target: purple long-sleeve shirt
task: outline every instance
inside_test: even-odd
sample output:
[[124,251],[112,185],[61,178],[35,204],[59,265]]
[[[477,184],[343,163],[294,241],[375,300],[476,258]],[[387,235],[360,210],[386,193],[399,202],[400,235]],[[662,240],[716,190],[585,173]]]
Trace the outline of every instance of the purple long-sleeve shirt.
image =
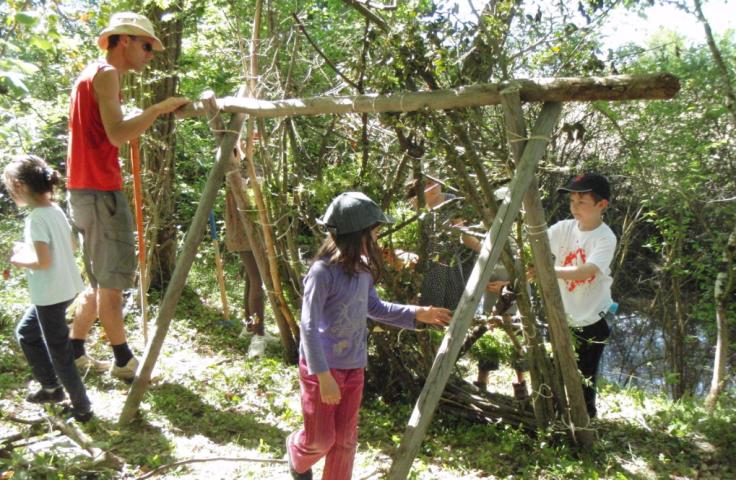
[[367,364],[367,317],[386,324],[402,328],[414,329],[416,314],[418,307],[384,302],[377,295],[371,274],[366,271],[350,276],[341,265],[329,264],[323,260],[317,260],[312,265],[304,281],[304,292],[301,317],[301,333],[300,356],[306,359],[309,374],[322,373],[332,368],[337,369],[364,368]]

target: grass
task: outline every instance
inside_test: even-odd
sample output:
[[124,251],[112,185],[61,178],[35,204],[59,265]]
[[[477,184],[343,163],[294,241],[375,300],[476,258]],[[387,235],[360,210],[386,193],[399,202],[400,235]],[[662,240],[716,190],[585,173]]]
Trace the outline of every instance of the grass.
[[[224,322],[208,244],[194,266],[154,372],[154,379],[142,402],[140,418],[126,427],[116,425],[129,386],[102,375],[88,374],[85,380],[97,417],[80,428],[98,445],[125,460],[124,471],[115,471],[92,464],[59,445],[58,437],[42,450],[33,451],[33,445],[0,453],[0,478],[29,479],[135,478],[157,467],[187,458],[240,457],[282,460],[284,453],[283,441],[287,434],[300,426],[301,415],[296,367],[283,365],[279,345],[272,345],[258,362],[245,359],[249,340],[238,337],[240,329]],[[673,403],[664,397],[603,385],[600,396],[601,418],[594,423],[598,439],[592,452],[577,452],[556,432],[544,432],[533,437],[503,425],[479,425],[438,411],[409,478],[415,479],[556,478],[736,478],[736,430],[736,401],[732,392],[725,395],[716,411],[706,412],[699,401],[691,399]],[[26,418],[44,413],[22,401],[32,377],[13,337],[13,325],[21,313],[26,299],[24,280],[16,272],[0,294],[0,412]],[[385,402],[380,396],[372,396],[363,403],[354,478],[380,478],[385,474],[405,428],[413,404]],[[284,463],[207,462],[168,469],[163,478],[287,478]],[[228,295],[237,322],[242,285],[234,257],[226,256]],[[134,351],[143,352],[139,313],[132,300],[128,306],[128,330]],[[111,356],[97,327],[87,347],[93,355],[106,359]],[[494,376],[496,389],[509,391],[512,372],[503,368]],[[0,416],[0,437],[27,429]],[[0,229],[3,242],[19,231],[3,224]],[[158,299],[153,293],[149,303],[156,306]]]

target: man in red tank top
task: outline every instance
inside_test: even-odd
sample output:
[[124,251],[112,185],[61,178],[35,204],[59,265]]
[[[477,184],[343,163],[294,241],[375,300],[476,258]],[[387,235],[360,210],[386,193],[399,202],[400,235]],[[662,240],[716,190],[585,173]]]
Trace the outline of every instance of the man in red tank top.
[[118,156],[118,147],[142,134],[161,115],[170,113],[189,102],[186,98],[171,97],[133,116],[124,119],[121,107],[121,79],[130,71],[142,71],[153,58],[154,51],[161,51],[164,47],[155,34],[152,23],[143,16],[127,11],[111,16],[110,26],[102,31],[98,39],[98,46],[106,52],[106,58],[90,65],[80,74],[72,89],[69,122],[69,142],[67,163],[70,215],[73,223],[82,236],[83,256],[91,286],[80,295],[71,334],[75,362],[80,370],[106,371],[110,364],[92,359],[85,353],[84,342],[95,319],[99,318],[112,347],[115,359],[111,372],[113,376],[129,381],[134,378],[138,364],[127,343],[122,311],[122,291],[133,286],[136,264],[132,216],[122,189],[122,178]]

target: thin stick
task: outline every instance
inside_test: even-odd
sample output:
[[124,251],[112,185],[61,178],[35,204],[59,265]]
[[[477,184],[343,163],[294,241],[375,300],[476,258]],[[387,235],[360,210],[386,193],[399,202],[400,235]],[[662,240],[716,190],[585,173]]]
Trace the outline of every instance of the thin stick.
[[142,315],[144,344],[148,344],[148,313],[146,297],[146,255],[145,238],[143,222],[143,215],[142,186],[140,166],[140,156],[139,137],[130,140],[131,168],[132,171],[134,191],[134,202],[137,233],[139,270],[139,290]]
[[213,458],[190,459],[179,461],[173,463],[160,466],[142,476],[139,477],[135,480],[145,480],[172,468],[187,464],[196,463],[201,463],[215,461],[243,462],[262,463],[272,463],[283,464],[288,462],[285,460],[248,458],[246,457],[211,457]]
[[214,211],[211,211],[209,218],[209,229],[214,251],[215,259],[216,273],[220,294],[223,311],[223,316],[226,321],[228,321],[230,317],[224,278],[224,273],[216,227]]

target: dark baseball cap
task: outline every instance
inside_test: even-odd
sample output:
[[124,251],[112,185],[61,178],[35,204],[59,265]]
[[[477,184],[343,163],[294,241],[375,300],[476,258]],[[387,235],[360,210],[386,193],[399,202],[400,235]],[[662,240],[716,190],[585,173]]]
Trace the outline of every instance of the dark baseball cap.
[[317,223],[323,226],[329,231],[337,235],[347,234],[360,231],[379,223],[393,223],[393,220],[386,216],[381,209],[374,201],[364,194],[360,192],[346,192],[339,195],[333,199],[322,218],[318,219]]
[[610,200],[610,186],[606,177],[596,173],[589,172],[572,177],[566,184],[556,190],[560,193],[565,192],[571,192],[584,193],[589,192],[594,193],[603,199]]

